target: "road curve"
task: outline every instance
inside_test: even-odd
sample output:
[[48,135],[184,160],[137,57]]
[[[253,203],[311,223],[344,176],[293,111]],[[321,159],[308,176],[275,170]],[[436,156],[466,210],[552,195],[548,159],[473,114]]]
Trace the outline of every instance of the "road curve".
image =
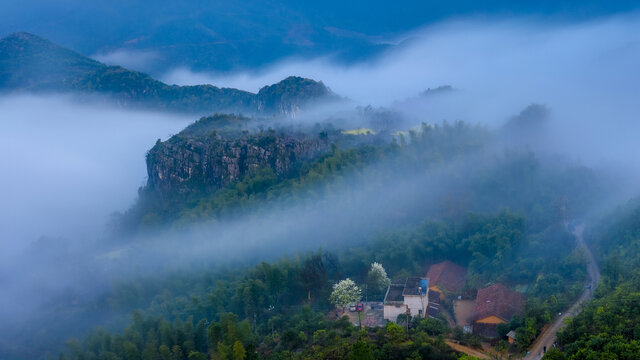
[[556,340],[556,333],[564,326],[564,320],[568,317],[572,317],[581,312],[583,303],[591,300],[593,292],[598,284],[600,277],[600,272],[594,256],[584,241],[583,235],[584,225],[579,225],[574,228],[573,233],[579,246],[583,248],[587,257],[588,262],[587,269],[590,281],[584,291],[576,302],[564,313],[553,322],[551,326],[547,327],[539,336],[530,348],[528,354],[522,359],[529,360],[540,359],[544,353],[544,349],[550,349],[553,344]]

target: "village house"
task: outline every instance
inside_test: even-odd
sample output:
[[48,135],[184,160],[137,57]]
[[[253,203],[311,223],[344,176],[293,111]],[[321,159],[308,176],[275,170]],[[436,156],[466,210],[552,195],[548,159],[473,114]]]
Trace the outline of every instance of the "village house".
[[395,322],[400,314],[408,314],[412,316],[426,317],[428,313],[435,314],[435,304],[432,309],[428,311],[429,300],[428,279],[417,277],[409,277],[404,284],[391,284],[386,293],[383,305],[384,319]]
[[459,293],[464,287],[467,269],[448,260],[437,264],[432,265],[429,269],[426,277],[429,279],[429,289],[438,292],[439,299],[444,299],[446,294]]
[[523,313],[525,305],[525,296],[512,290],[501,284],[495,284],[491,286],[478,291],[472,318],[474,333],[483,337],[494,338],[499,336],[497,329],[498,324],[509,322],[514,315]]

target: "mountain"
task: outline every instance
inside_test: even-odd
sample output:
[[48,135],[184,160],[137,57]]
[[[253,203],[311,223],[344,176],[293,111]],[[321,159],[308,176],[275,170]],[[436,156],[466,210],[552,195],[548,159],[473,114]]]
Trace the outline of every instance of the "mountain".
[[96,71],[107,66],[83,56],[73,51],[59,46],[49,41],[28,33],[15,33],[0,40],[0,88],[9,88],[30,90],[55,88],[60,89],[72,89],[74,84],[88,74]]
[[230,88],[221,88],[211,85],[181,86],[165,84],[143,73],[129,70],[119,66],[108,66],[32,34],[26,33],[14,33],[0,40],[0,89],[8,92],[15,91],[38,92],[77,92],[89,94],[106,94],[123,106],[140,106],[192,113],[207,114],[218,112],[238,112],[263,115],[283,115],[292,116],[307,105],[317,102],[339,100],[337,96],[321,82],[297,77],[290,77],[276,84],[262,88],[257,94]]
[[154,74],[163,73],[178,65],[201,71],[222,71],[257,68],[290,57],[321,57],[329,55],[340,61],[353,62],[368,59],[389,49],[401,35],[423,26],[455,18],[514,15],[582,20],[638,9],[638,2],[619,0],[585,0],[578,3],[568,0],[546,1],[518,1],[490,0],[481,2],[466,0],[452,2],[407,0],[400,6],[389,6],[387,2],[374,2],[365,0],[308,2],[289,0],[254,0],[236,1],[230,0],[177,2],[168,0],[145,1],[139,0],[56,1],[24,0],[19,2],[3,1],[0,7],[0,34],[6,34],[24,29],[39,34],[87,54],[101,54],[108,58],[109,54],[126,53],[133,55],[141,53],[153,53],[153,61],[141,62],[137,57],[133,64],[116,63]]
[[337,97],[321,82],[318,82],[308,79],[292,76],[276,84],[264,87],[260,89],[257,95],[257,106],[259,111],[270,113],[278,113],[285,114],[291,117],[299,111],[301,106],[317,99],[329,99]]

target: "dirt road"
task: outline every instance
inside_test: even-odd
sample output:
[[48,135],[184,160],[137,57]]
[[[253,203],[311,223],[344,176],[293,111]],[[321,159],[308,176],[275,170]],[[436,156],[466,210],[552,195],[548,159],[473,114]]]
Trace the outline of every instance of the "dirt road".
[[579,246],[583,248],[589,262],[587,266],[588,274],[591,280],[577,301],[571,306],[569,310],[564,313],[553,322],[553,324],[545,329],[536,340],[529,350],[529,354],[524,357],[525,360],[529,360],[540,359],[544,353],[544,349],[550,349],[556,340],[556,333],[564,326],[564,321],[567,317],[577,315],[582,309],[582,305],[591,299],[594,291],[600,279],[600,272],[594,256],[583,240],[583,235],[584,225],[580,225],[575,228],[573,233],[577,240]]
[[456,351],[464,353],[468,355],[473,356],[480,359],[491,359],[491,357],[483,352],[480,351],[476,349],[459,344],[449,340],[445,340],[445,343]]

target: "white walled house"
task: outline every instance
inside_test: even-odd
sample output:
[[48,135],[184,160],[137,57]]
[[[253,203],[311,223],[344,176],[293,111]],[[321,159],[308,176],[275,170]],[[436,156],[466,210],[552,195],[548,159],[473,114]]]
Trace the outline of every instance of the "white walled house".
[[428,291],[428,279],[417,277],[409,277],[404,284],[391,284],[388,289],[384,301],[384,319],[395,322],[399,314],[407,314],[407,309],[410,316],[426,317],[429,302]]
[[428,301],[428,279],[417,277],[411,277],[407,278],[403,292],[404,302],[409,309],[411,316],[425,317],[427,311]]

